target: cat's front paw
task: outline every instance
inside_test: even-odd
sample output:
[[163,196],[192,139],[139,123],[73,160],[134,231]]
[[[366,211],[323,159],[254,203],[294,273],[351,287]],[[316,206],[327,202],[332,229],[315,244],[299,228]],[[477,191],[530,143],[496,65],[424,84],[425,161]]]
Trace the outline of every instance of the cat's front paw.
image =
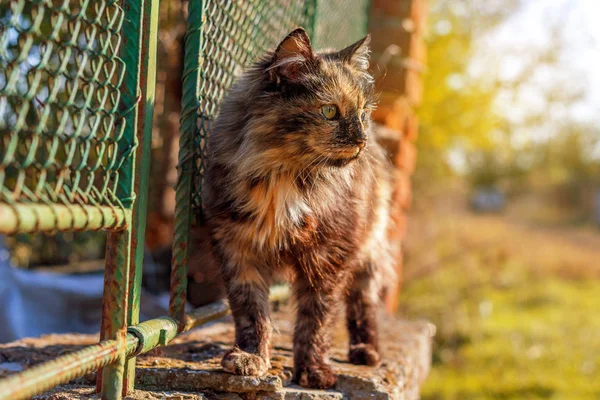
[[364,343],[350,346],[349,355],[349,360],[351,364],[359,365],[376,366],[380,360],[380,356],[377,350],[374,345],[369,344]]
[[264,375],[267,371],[269,367],[268,362],[258,355],[246,352],[236,347],[226,353],[221,362],[221,364],[225,371],[238,375],[253,376],[257,376]]
[[322,389],[328,389],[334,386],[337,380],[333,371],[329,365],[321,364],[320,365],[316,365],[297,367],[295,374],[295,380],[299,385],[307,388]]

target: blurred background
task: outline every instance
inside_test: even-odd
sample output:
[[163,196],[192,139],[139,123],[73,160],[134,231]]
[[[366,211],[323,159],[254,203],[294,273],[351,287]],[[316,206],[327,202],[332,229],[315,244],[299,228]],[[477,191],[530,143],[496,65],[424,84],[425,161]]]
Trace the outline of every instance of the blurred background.
[[[399,171],[398,200],[400,229],[398,236],[404,243],[403,283],[397,299],[397,313],[411,319],[428,319],[437,326],[432,372],[423,389],[423,399],[600,399],[600,209],[600,23],[600,2],[594,0],[354,0],[342,4],[364,8],[368,21],[351,21],[355,25],[367,24],[373,36],[372,68],[381,94],[381,107],[374,116],[385,138],[393,137],[386,146]],[[36,320],[34,332],[30,320],[8,330],[7,321],[15,318],[9,303],[0,313],[0,342],[50,331],[96,332],[98,328],[105,232],[7,236],[0,251],[0,263],[19,267],[0,283],[0,291],[26,291],[30,311],[62,294],[67,309],[75,300],[67,296],[76,284],[68,279],[82,274],[91,279],[80,324],[73,324],[73,314],[64,318],[71,326]],[[155,302],[143,310],[147,316],[164,314],[173,227],[181,93],[182,42],[185,29],[185,1],[161,1],[158,78],[144,281],[145,299],[154,294]],[[64,279],[61,284],[37,283],[26,271],[56,274]],[[350,28],[347,37],[337,34],[335,43],[323,39],[316,45],[340,47],[357,39]],[[191,283],[200,283],[206,278],[202,271],[190,271]]]
[[413,177],[413,194],[405,245],[404,285],[400,297],[400,311],[409,318],[427,318],[437,325],[434,367],[423,391],[423,399],[600,399],[600,382],[600,176],[600,26],[594,21],[600,14],[600,3],[595,0],[519,0],[487,1],[429,0],[426,37],[427,57],[422,104],[416,109],[420,122],[417,165]]

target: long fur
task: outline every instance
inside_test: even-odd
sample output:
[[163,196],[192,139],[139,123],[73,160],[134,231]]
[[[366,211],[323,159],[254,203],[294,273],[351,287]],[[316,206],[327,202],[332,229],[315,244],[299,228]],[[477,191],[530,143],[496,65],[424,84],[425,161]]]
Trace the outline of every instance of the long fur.
[[[207,165],[204,197],[213,251],[220,265],[236,325],[236,345],[223,359],[223,368],[235,374],[260,375],[269,368],[271,329],[267,288],[276,280],[287,279],[293,282],[298,308],[294,343],[295,378],[302,386],[324,388],[334,386],[335,378],[327,362],[328,337],[327,328],[340,301],[347,300],[347,317],[351,340],[349,356],[351,362],[372,365],[378,363],[375,314],[378,296],[385,282],[393,281],[395,244],[389,243],[392,178],[391,167],[382,149],[371,134],[370,112],[374,108],[373,81],[366,71],[368,64],[368,37],[341,51],[314,52],[304,31],[300,28],[287,36],[277,49],[268,53],[242,76],[224,99],[209,142],[210,154]],[[339,118],[328,121],[319,110],[328,103],[339,108]]]

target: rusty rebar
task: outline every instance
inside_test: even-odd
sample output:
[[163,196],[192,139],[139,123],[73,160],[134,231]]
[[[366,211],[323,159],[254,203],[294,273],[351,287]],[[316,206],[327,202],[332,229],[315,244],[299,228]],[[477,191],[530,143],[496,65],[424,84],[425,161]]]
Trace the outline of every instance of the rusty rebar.
[[[146,224],[150,178],[150,166],[152,158],[151,150],[156,76],[156,53],[158,34],[159,0],[144,0],[139,8],[129,6],[128,11],[128,16],[141,22],[140,26],[134,22],[132,32],[136,35],[133,39],[137,44],[140,51],[137,61],[138,76],[140,92],[140,101],[137,107],[138,112],[135,120],[127,121],[134,126],[138,145],[136,149],[134,172],[134,191],[137,200],[133,203],[132,224],[132,237],[130,251],[129,292],[127,308],[127,326],[137,325],[139,321],[142,276],[146,231]],[[125,364],[124,389],[124,396],[134,390],[136,358],[127,359]],[[130,60],[130,68],[136,64],[136,60]],[[124,29],[128,28],[130,24],[124,24]]]
[[185,326],[185,309],[187,293],[187,276],[189,256],[188,254],[191,223],[193,217],[192,210],[192,192],[194,184],[195,163],[194,156],[196,148],[194,138],[197,130],[201,75],[201,68],[200,51],[203,37],[202,33],[204,5],[202,1],[193,1],[189,3],[187,27],[185,38],[185,53],[183,79],[182,110],[180,117],[180,136],[178,160],[178,178],[176,184],[176,201],[172,258],[169,315],[178,322],[181,332]]
[[96,230],[105,229],[118,230],[124,228],[130,216],[130,210],[117,207],[86,205],[38,204],[5,204],[0,202],[0,233],[11,234],[18,233],[42,232],[83,230]]
[[[176,321],[169,317],[164,316],[144,322],[128,328],[128,336],[133,335],[138,338],[139,344],[132,355],[135,356],[145,353],[157,347],[166,345],[178,335],[178,326]],[[131,358],[131,360],[135,360],[135,358]]]
[[[104,367],[116,361],[120,355],[119,342],[115,340],[106,340],[73,353],[65,355],[15,374],[0,380],[0,400],[16,400],[25,399]],[[177,322],[169,317],[160,317],[129,327],[125,342],[124,352],[126,356],[135,356],[167,344],[177,336],[178,331]],[[185,331],[215,320],[230,313],[230,309],[226,300],[221,300],[201,307],[186,315]],[[289,287],[281,285],[271,288],[270,301],[283,301],[289,297]]]
[[[229,314],[230,312],[229,303],[223,299],[198,308],[186,315],[183,331],[187,331],[191,329],[202,325]],[[283,301],[289,298],[290,292],[288,285],[277,285],[272,287],[271,286],[269,297],[270,301],[278,302]]]
[[[118,340],[107,340],[72,353],[64,355],[55,359],[33,367],[0,380],[0,400],[14,400],[27,399],[35,395],[57,386],[68,382],[73,379],[94,371],[117,360],[120,354]],[[125,345],[127,354],[132,354],[138,347],[139,339],[132,335],[128,335]]]

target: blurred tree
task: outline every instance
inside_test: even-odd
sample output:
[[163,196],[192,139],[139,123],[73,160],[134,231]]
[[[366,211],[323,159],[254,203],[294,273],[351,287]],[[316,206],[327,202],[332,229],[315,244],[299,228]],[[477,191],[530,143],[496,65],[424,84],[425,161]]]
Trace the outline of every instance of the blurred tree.
[[555,206],[565,208],[578,209],[580,214],[587,216],[592,214],[594,193],[600,185],[600,160],[596,153],[600,146],[600,129],[584,125],[568,125],[562,127],[558,136],[544,145],[537,163],[534,167],[530,180],[532,185],[540,186],[540,181],[543,181],[542,188],[548,188]]
[[495,1],[487,2],[485,7],[481,5],[473,6],[463,2],[434,0],[431,5],[429,18],[430,26],[427,40],[429,68],[425,75],[423,103],[419,108],[421,128],[418,142],[419,154],[417,173],[415,177],[416,186],[447,176],[450,172],[447,155],[448,150],[455,146],[459,146],[465,151],[491,148],[490,138],[493,131],[497,129],[500,121],[494,106],[496,91],[494,87],[470,75],[469,66],[473,55],[475,42],[479,35],[502,21],[520,2],[515,0],[499,2]]
[[[425,88],[424,101],[419,110],[421,125],[418,143],[419,157],[415,183],[418,187],[459,172],[465,173],[472,185],[498,185],[510,180],[512,184],[530,181],[526,175],[534,170],[548,182],[577,185],[597,183],[598,143],[592,139],[598,134],[598,129],[575,120],[571,111],[576,105],[585,100],[586,88],[578,73],[563,56],[570,43],[565,36],[562,27],[564,16],[571,9],[567,6],[556,18],[548,20],[545,26],[548,39],[546,44],[529,45],[515,40],[515,46],[507,48],[494,48],[494,29],[528,2],[520,0],[479,2],[476,6],[465,2],[432,0],[428,41],[428,70],[425,76]],[[512,73],[503,72],[500,65],[513,61]]]

